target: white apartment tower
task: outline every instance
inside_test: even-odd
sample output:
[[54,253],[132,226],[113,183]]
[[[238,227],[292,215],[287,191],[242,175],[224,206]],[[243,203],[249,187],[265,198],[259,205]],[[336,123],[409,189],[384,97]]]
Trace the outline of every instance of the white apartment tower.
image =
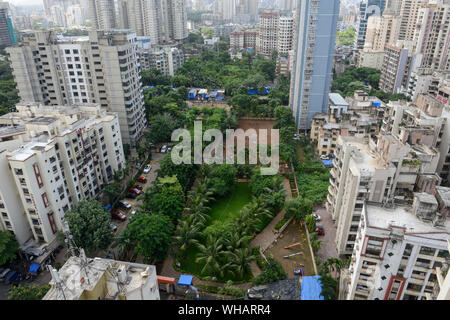
[[24,247],[33,244],[36,249],[55,241],[57,231],[64,228],[64,213],[73,205],[83,200],[97,198],[104,186],[112,181],[114,172],[123,168],[125,161],[117,115],[106,111],[98,105],[86,104],[75,106],[45,106],[38,103],[16,104],[17,112],[7,114],[0,117],[0,170],[3,182],[0,186],[0,229],[8,230],[14,233],[20,245]]
[[38,102],[48,105],[67,105],[83,103],[98,103],[109,111],[117,112],[119,119],[123,143],[132,144],[141,136],[146,124],[142,86],[140,79],[140,67],[137,52],[136,37],[135,33],[127,30],[91,31],[88,37],[73,37],[58,39],[53,32],[37,32],[33,35],[23,37],[21,45],[8,48],[13,73],[22,102]]
[[186,0],[119,0],[118,4],[119,12],[119,19],[121,28],[135,30],[138,36],[146,36],[150,37],[151,43],[153,45],[163,44],[172,41],[181,41],[187,38],[188,34],[187,23]]
[[416,193],[413,206],[397,205],[386,207],[369,203],[365,203],[362,214],[348,275],[348,280],[344,286],[344,298],[348,300],[424,300],[432,293],[439,280],[434,270],[447,263],[450,226],[449,220],[442,216],[447,210],[449,188],[437,187],[436,197],[430,194]]

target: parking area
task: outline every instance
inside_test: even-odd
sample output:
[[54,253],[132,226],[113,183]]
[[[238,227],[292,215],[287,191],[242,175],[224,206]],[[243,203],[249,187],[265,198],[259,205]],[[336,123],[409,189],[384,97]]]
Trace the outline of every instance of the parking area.
[[[147,180],[146,184],[140,183],[136,183],[143,187],[143,191],[152,186],[157,176],[156,171],[160,169],[160,161],[165,155],[165,153],[152,153],[152,159],[150,163],[152,167],[151,171],[147,174],[142,174]],[[127,216],[126,220],[122,222],[118,220],[112,220],[112,223],[117,226],[117,231],[113,234],[116,236],[120,235],[125,229],[130,220],[131,212],[134,210],[138,210],[138,206],[143,201],[136,199],[131,199],[127,198],[123,199],[130,204],[132,208],[128,210],[122,208],[118,209]]]
[[322,240],[322,243],[319,250],[317,254],[320,260],[324,261],[332,257],[338,257],[336,250],[335,238],[337,229],[332,220],[331,215],[324,207],[318,207],[313,213],[320,215],[321,221],[317,223],[320,224],[324,227],[325,235],[323,236],[319,236],[319,239]]

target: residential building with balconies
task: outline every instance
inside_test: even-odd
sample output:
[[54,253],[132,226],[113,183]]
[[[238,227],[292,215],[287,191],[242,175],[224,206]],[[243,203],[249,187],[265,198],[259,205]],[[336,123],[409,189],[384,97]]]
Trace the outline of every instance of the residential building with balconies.
[[22,102],[39,102],[46,105],[74,105],[84,103],[98,103],[107,110],[118,114],[123,142],[132,145],[141,136],[146,125],[144,102],[141,80],[139,59],[137,53],[136,34],[128,30],[114,30],[112,31],[91,31],[88,37],[76,37],[58,38],[53,31],[37,32],[23,37],[21,45],[7,48],[11,62],[12,71],[19,93]]
[[[341,288],[344,299],[351,300],[424,300],[427,295],[432,293],[438,280],[435,269],[440,267],[445,263],[448,256],[448,242],[450,238],[450,221],[433,217],[442,209],[432,194],[416,194],[413,207],[394,204],[389,206],[367,202],[363,206],[360,223],[355,240],[355,245],[346,279]],[[430,219],[424,219],[423,213]]]
[[76,106],[46,106],[36,103],[16,105],[17,112],[10,113],[0,117],[0,170],[2,177],[7,183],[0,185],[0,221],[3,229],[13,232],[23,250],[30,247],[41,249],[55,241],[57,231],[62,229],[64,222],[64,213],[79,201],[98,198],[103,188],[112,181],[114,172],[123,168],[125,163],[118,116],[105,110],[99,105],[87,104]]

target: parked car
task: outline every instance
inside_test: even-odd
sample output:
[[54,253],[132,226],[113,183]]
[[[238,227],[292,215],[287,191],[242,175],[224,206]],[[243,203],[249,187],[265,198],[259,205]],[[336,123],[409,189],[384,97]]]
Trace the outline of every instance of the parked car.
[[120,200],[119,203],[121,206],[128,210],[129,209],[131,209],[132,205],[127,202],[123,200]]
[[136,164],[136,168],[139,169],[141,168],[142,164],[140,162]]
[[136,177],[136,181],[142,183],[147,183],[147,179],[145,177],[141,176],[137,178]]
[[135,210],[132,210],[130,214],[133,216],[137,213],[136,212]]
[[11,270],[12,269],[7,268],[3,270],[0,274],[0,281],[2,282],[4,281],[6,276]]
[[144,169],[143,172],[145,174],[147,174],[151,171],[152,167],[149,163]]
[[118,220],[125,221],[127,217],[126,216],[126,215],[119,211],[115,211],[111,213],[112,217],[113,218]]
[[167,151],[167,145],[163,145],[160,151],[162,153],[166,153]]
[[132,188],[135,188],[141,191],[143,190],[143,187],[140,185],[136,185],[138,184],[134,185],[133,184]]
[[128,192],[126,196],[126,198],[131,199],[136,199],[138,195],[137,194],[132,192]]
[[20,274],[16,271],[13,271],[13,270],[9,272],[5,277],[5,283],[8,284],[12,284],[16,279],[19,275]]
[[320,215],[316,214],[311,214],[315,217],[316,221],[321,221],[321,219]]
[[329,160],[329,157],[325,155],[321,155],[320,158],[322,160]]
[[324,226],[318,225],[317,224],[315,231],[319,236],[321,236],[325,235],[325,231],[323,227]]
[[117,226],[111,223],[110,225],[112,233],[116,232],[117,228]]
[[133,187],[129,189],[129,193],[133,193],[137,195],[138,195],[142,192],[138,189]]

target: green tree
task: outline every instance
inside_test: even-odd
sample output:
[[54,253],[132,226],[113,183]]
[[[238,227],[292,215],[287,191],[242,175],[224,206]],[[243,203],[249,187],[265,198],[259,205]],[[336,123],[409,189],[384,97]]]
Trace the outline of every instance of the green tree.
[[287,278],[287,274],[279,262],[272,258],[268,258],[266,263],[265,261],[262,269],[262,273],[256,277],[253,281],[255,285],[261,285],[275,282],[279,280],[283,280]]
[[197,254],[196,263],[202,263],[203,267],[200,274],[207,276],[207,280],[215,281],[219,278],[223,277],[224,271],[220,262],[224,254],[222,240],[221,238],[209,235],[206,240],[206,244],[199,243],[198,246],[199,253]]
[[185,192],[190,189],[194,181],[196,173],[197,166],[192,164],[185,164],[183,163],[178,165],[173,163],[170,154],[168,154],[160,161],[160,166],[159,175],[162,177],[167,176],[171,176],[175,175],[177,177],[180,184]]
[[150,188],[142,195],[143,203],[142,207],[145,211],[168,216],[174,221],[178,219],[183,211],[185,202],[183,190],[176,176],[167,176],[163,177],[159,177],[157,182],[154,186]]
[[177,121],[170,115],[166,115],[158,114],[153,116],[150,123],[150,127],[149,138],[151,142],[155,144],[160,143],[171,141],[171,137],[172,133],[178,126]]
[[182,220],[177,226],[175,234],[173,244],[178,248],[178,252],[182,258],[185,256],[187,250],[192,246],[199,244],[197,239],[199,235],[200,229],[200,224],[196,224],[191,218],[186,220]]
[[103,207],[100,203],[94,200],[89,200],[85,201],[81,201],[70,210],[65,213],[65,219],[68,224],[75,244],[80,248],[82,248],[88,251],[108,248],[112,241],[111,226],[111,219],[110,215]]
[[305,216],[305,221],[307,226],[310,233],[314,232],[316,228],[316,219],[312,214]]
[[19,248],[19,246],[14,236],[11,232],[7,231],[0,231],[0,266],[5,264],[5,263],[14,261],[18,252]]
[[106,196],[107,196],[110,203],[114,202],[116,198],[120,195],[122,190],[121,187],[120,183],[116,182],[115,182],[108,184],[104,189],[103,191]]
[[49,291],[50,287],[49,285],[39,286],[35,285],[27,286],[20,285],[16,286],[13,286],[10,290],[8,296],[8,300],[42,300],[42,299],[48,291]]
[[237,278],[243,279],[247,275],[251,274],[251,262],[255,260],[256,256],[252,254],[252,251],[248,248],[239,248],[234,251],[228,252],[227,255],[228,263],[225,268],[227,268],[233,275],[239,277]]
[[151,263],[155,261],[161,261],[165,259],[171,244],[171,239],[173,231],[173,225],[169,216],[158,214],[137,213],[124,232],[124,236],[130,239],[135,244],[134,253],[142,256],[143,260],[147,263]]

